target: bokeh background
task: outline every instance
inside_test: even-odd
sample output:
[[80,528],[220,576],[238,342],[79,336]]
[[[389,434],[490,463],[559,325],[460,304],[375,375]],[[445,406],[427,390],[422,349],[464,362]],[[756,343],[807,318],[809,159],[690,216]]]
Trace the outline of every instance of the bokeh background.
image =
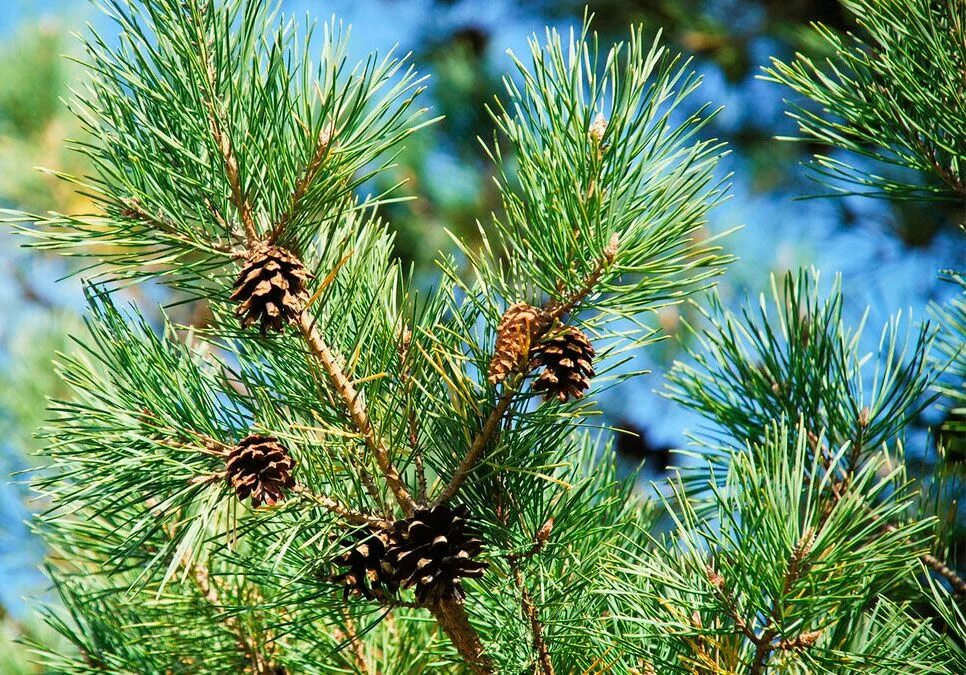
[[[812,181],[803,165],[811,153],[830,149],[774,140],[796,133],[782,100],[791,93],[758,77],[768,58],[803,51],[820,58],[820,47],[810,36],[809,23],[816,20],[846,31],[852,22],[837,0],[600,0],[589,3],[604,44],[623,38],[630,23],[643,22],[651,35],[661,30],[667,44],[689,56],[705,82],[690,106],[710,103],[723,108],[704,133],[728,141],[732,151],[722,165],[722,177],[730,173],[731,198],[712,213],[709,234],[742,227],[723,242],[738,259],[718,286],[726,305],[735,305],[768,289],[769,275],[806,265],[815,265],[827,280],[841,273],[846,291],[846,311],[853,324],[870,307],[868,339],[874,344],[884,320],[901,309],[923,320],[927,304],[953,295],[958,289],[939,280],[939,270],[964,266],[966,241],[957,227],[964,219],[963,205],[927,206],[857,197],[823,198],[829,189]],[[470,237],[499,205],[491,170],[475,138],[493,136],[484,106],[502,88],[501,77],[511,69],[506,50],[525,53],[527,37],[550,26],[565,30],[581,25],[584,1],[432,0],[285,0],[284,11],[327,19],[332,15],[352,25],[352,55],[360,59],[371,50],[410,52],[419,69],[430,74],[429,104],[446,119],[412,140],[385,184],[406,180],[403,192],[420,198],[383,209],[397,234],[397,255],[414,264],[424,284],[432,282],[435,251],[450,247],[444,227]],[[10,646],[15,638],[49,640],[25,600],[46,592],[40,568],[44,551],[25,524],[34,505],[18,473],[31,469],[37,443],[32,434],[44,418],[45,399],[61,393],[51,361],[57,351],[71,349],[71,338],[83,335],[81,283],[70,263],[19,247],[25,241],[6,226],[0,236],[0,478],[0,510],[0,673],[30,672],[24,648]],[[70,58],[82,58],[70,33],[85,30],[88,21],[109,35],[111,30],[86,0],[2,0],[0,10],[0,208],[72,212],[87,210],[85,200],[38,167],[80,175],[88,170],[80,157],[67,151],[64,140],[81,136],[61,100],[84,73]],[[608,393],[604,405],[608,422],[637,432],[615,439],[627,468],[646,462],[645,477],[659,487],[666,465],[675,461],[668,449],[682,446],[699,422],[659,395],[664,373],[675,358],[684,358],[689,341],[682,320],[696,321],[696,312],[684,305],[653,316],[670,338],[640,355],[632,367],[652,369],[652,374]],[[935,420],[925,416],[909,450],[926,466],[933,451],[926,430]],[[164,289],[147,287],[138,291],[149,304],[166,301]],[[181,321],[203,320],[203,309],[182,309]]]

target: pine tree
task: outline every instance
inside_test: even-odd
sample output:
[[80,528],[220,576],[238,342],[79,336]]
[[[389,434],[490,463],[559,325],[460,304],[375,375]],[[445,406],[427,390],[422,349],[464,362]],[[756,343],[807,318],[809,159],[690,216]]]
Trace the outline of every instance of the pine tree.
[[[639,28],[604,53],[591,30],[536,39],[490,112],[501,139],[487,145],[504,205],[475,247],[457,242],[471,272],[444,256],[436,288],[421,292],[392,256],[392,237],[378,214],[393,192],[361,197],[409,136],[433,121],[417,102],[425,82],[402,58],[373,55],[350,69],[342,25],[325,23],[317,62],[313,26],[279,16],[259,0],[116,0],[105,7],[121,33],[116,44],[93,34],[85,40],[90,83],[72,104],[93,140],[77,145],[98,170],[93,178],[63,176],[96,201],[95,215],[22,215],[38,246],[90,258],[88,337],[59,367],[72,395],[54,403],[37,490],[48,506],[36,524],[51,548],[48,571],[64,606],[47,617],[73,649],[42,652],[50,672],[222,673],[619,672],[963,672],[962,578],[939,557],[938,518],[915,513],[917,487],[904,465],[903,430],[926,406],[939,373],[931,360],[935,329],[889,323],[875,355],[862,353],[861,329],[844,325],[838,286],[824,297],[808,271],[774,282],[773,303],[735,317],[712,299],[701,351],[673,371],[668,395],[704,414],[713,426],[696,440],[696,458],[661,498],[645,499],[632,477],[619,477],[603,436],[591,425],[600,391],[639,375],[622,366],[626,354],[658,339],[645,316],[710,286],[729,259],[702,231],[708,211],[727,194],[716,170],[725,148],[701,134],[713,111],[690,103],[700,79]],[[117,290],[149,280],[164,283],[183,301],[205,301],[213,316],[204,329],[151,324],[137,307],[118,307]]]

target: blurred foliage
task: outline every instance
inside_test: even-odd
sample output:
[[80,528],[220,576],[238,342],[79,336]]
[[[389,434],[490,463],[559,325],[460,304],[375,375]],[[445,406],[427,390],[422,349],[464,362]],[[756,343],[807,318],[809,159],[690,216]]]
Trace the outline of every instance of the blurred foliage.
[[46,172],[35,170],[39,165],[55,171],[83,173],[87,165],[86,160],[66,147],[65,138],[80,138],[79,127],[74,118],[67,113],[60,99],[66,92],[72,78],[70,62],[64,58],[66,31],[55,23],[45,22],[23,26],[0,50],[0,70],[5,74],[0,80],[0,200],[8,205],[29,205],[39,209],[69,210],[83,207],[87,200]]
[[[811,27],[815,21],[840,32],[856,28],[855,19],[838,0],[568,0],[523,0],[506,4],[505,17],[534,17],[533,24],[552,19],[573,23],[587,10],[595,14],[595,26],[605,40],[622,39],[629,24],[643,23],[648,34],[661,30],[672,45],[695,58],[698,71],[722,75],[729,120],[710,125],[706,134],[725,140],[738,151],[743,179],[757,192],[792,197],[824,192],[809,182],[799,164],[812,154],[832,151],[820,142],[797,144],[775,143],[774,137],[795,129],[777,105],[773,115],[761,97],[772,95],[776,102],[785,94],[779,86],[754,81],[771,56],[785,58],[800,50],[817,61],[832,55],[829,44]],[[434,0],[435,9],[412,44],[418,62],[433,72],[431,87],[435,108],[447,118],[407,153],[393,179],[409,178],[408,195],[422,194],[420,201],[394,205],[388,212],[391,222],[400,230],[397,251],[402,258],[427,263],[438,242],[436,224],[442,224],[465,236],[474,232],[477,224],[498,208],[491,179],[493,167],[482,161],[477,138],[492,139],[493,126],[482,107],[502,91],[497,61],[502,55],[491,40],[499,26],[488,12],[472,11],[476,0]],[[913,248],[930,246],[939,234],[956,230],[963,218],[960,204],[924,205],[914,202],[892,202],[886,225],[904,245]],[[836,204],[843,229],[857,226],[864,220],[849,203]],[[785,272],[775,268],[756,275],[753,291],[764,287],[768,272]]]
[[31,459],[39,444],[33,433],[47,419],[46,398],[64,397],[67,389],[51,365],[59,353],[70,351],[72,345],[71,337],[79,337],[84,325],[74,313],[58,310],[27,313],[27,320],[6,340],[4,357],[7,361],[0,371],[0,437],[5,443],[19,450],[26,462],[32,463]]
[[800,138],[795,140],[816,141],[842,151],[844,158],[817,153],[811,165],[817,180],[835,192],[888,198],[892,200],[951,201],[960,207],[966,198],[966,95],[956,74],[966,73],[966,4],[960,0],[854,0],[846,4],[860,26],[854,33],[844,34],[820,23],[815,25],[815,33],[833,51],[833,56],[817,61],[801,53],[789,62],[775,56],[764,70],[766,80],[782,84],[811,102],[809,107],[792,102],[788,114],[797,122]]
[[[60,102],[73,78],[73,68],[63,54],[71,42],[65,29],[53,21],[20,25],[0,47],[0,187],[0,207],[29,205],[39,210],[72,211],[86,209],[87,200],[48,173],[35,170],[39,166],[70,173],[86,173],[87,161],[67,148],[65,139],[81,137],[79,127]],[[0,234],[2,261],[0,281],[6,292],[0,298],[0,306],[11,319],[0,330],[0,473],[4,476],[30,468],[38,445],[33,433],[46,417],[46,398],[63,394],[62,384],[50,365],[57,352],[67,349],[70,336],[79,332],[81,321],[59,299],[48,298],[38,278],[37,268],[44,266],[18,253],[12,234]],[[32,656],[22,640],[51,646],[57,642],[52,630],[35,617],[3,603],[41,590],[25,586],[34,568],[41,549],[25,539],[24,510],[14,506],[26,498],[23,485],[15,479],[3,482],[0,504],[0,571],[10,583],[0,601],[0,674],[13,675],[41,672],[32,664]]]
[[719,66],[730,81],[736,82],[756,72],[755,40],[765,35],[801,46],[807,38],[802,29],[810,22],[817,21],[841,28],[848,28],[850,20],[837,0],[591,0],[586,3],[579,0],[530,0],[530,4],[550,14],[563,16],[579,14],[585,5],[599,17],[600,25],[604,30],[619,31],[630,21],[666,28],[668,36],[688,52],[706,57]]

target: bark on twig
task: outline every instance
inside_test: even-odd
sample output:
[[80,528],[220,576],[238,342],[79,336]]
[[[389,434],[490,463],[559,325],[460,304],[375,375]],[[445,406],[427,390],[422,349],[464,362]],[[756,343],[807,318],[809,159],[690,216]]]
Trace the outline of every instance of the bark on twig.
[[249,249],[258,241],[258,235],[254,220],[252,206],[243,188],[237,156],[221,110],[218,98],[215,70],[208,44],[201,26],[196,22],[197,37],[205,80],[204,100],[210,130],[221,157],[223,166],[231,193],[232,199],[244,227]]
[[489,658],[485,655],[483,646],[477,633],[470,624],[462,602],[457,600],[444,600],[428,608],[431,612],[444,632],[449,638],[456,649],[475,673],[482,675],[496,672]]
[[370,525],[376,527],[386,527],[389,523],[384,519],[349,509],[330,497],[313,492],[303,485],[298,485],[291,491],[321,506],[349,523],[356,525]]
[[334,131],[331,126],[326,126],[319,134],[314,152],[297,183],[291,196],[288,209],[280,216],[267,240],[269,244],[274,244],[284,232],[286,227],[297,212],[300,205],[306,194],[322,168],[324,160],[327,155]]
[[514,575],[514,579],[521,596],[521,608],[530,625],[534,648],[537,653],[540,675],[555,675],[555,673],[548,646],[543,636],[543,625],[540,620],[539,611],[526,586],[523,573],[516,561],[512,561],[510,565]]
[[[924,554],[920,556],[921,562],[934,572],[944,578],[951,586],[955,594],[966,596],[966,580],[939,558],[931,554]],[[848,485],[848,476],[843,481],[831,480],[832,501],[823,513],[823,521],[830,515],[832,507],[844,498]],[[813,451],[819,453],[826,470],[830,470],[830,460],[827,449],[824,445],[819,445],[817,436],[809,431],[808,438]],[[896,532],[897,528],[891,524],[884,524],[880,530],[884,533]]]
[[307,312],[302,312],[299,321],[299,327],[312,353],[321,364],[338,396],[345,405],[354,424],[363,438],[366,445],[375,458],[380,470],[396,500],[407,516],[412,514],[415,507],[415,503],[390,458],[388,450],[378,438],[369,418],[365,403],[360,394],[345,373],[341,364],[317,331],[314,321]]

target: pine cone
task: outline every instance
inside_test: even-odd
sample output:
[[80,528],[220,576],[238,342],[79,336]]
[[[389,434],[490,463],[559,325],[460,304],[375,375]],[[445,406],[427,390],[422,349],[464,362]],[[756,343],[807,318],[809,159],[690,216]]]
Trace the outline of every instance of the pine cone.
[[395,522],[387,557],[389,564],[395,571],[395,578],[403,588],[414,588],[417,600],[422,603],[432,603],[442,600],[462,599],[464,595],[460,580],[464,578],[477,578],[482,576],[488,564],[472,559],[481,552],[482,542],[466,521],[468,510],[464,505],[451,510],[445,503],[427,509],[417,509],[412,517]]
[[243,501],[250,496],[252,507],[258,507],[263,504],[274,505],[284,499],[284,490],[294,487],[294,480],[291,473],[295,463],[286,448],[275,437],[251,435],[240,441],[228,455],[225,474],[228,483],[234,489],[239,500]]
[[347,549],[332,562],[337,566],[347,570],[332,577],[331,582],[344,585],[343,593],[346,600],[351,593],[370,599],[379,598],[397,593],[398,585],[394,577],[394,570],[388,562],[386,555],[390,541],[390,533],[386,531],[364,530],[357,531],[353,537],[342,542]]
[[240,317],[243,329],[258,322],[263,336],[269,328],[280,332],[286,324],[295,322],[307,303],[308,297],[306,282],[310,275],[300,260],[288,250],[280,247],[263,245],[252,251],[236,281],[231,299],[238,303],[234,312]]
[[589,388],[590,379],[596,375],[593,366],[595,351],[586,335],[579,329],[568,326],[547,336],[534,347],[530,365],[531,369],[543,368],[533,386],[533,390],[544,393],[545,401],[556,397],[561,403],[573,398],[581,398],[585,390]]
[[539,323],[539,310],[525,303],[515,303],[506,310],[497,328],[497,337],[494,352],[489,365],[488,380],[491,384],[496,385],[503,381],[511,373],[527,361],[532,340]]

